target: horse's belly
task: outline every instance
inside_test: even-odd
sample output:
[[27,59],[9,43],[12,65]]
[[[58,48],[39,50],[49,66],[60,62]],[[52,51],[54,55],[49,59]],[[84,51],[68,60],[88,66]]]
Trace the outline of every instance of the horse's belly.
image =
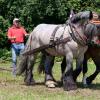
[[50,55],[55,56],[64,56],[65,55],[64,50],[60,49],[57,50],[56,48],[50,48],[46,50]]
[[72,52],[75,56],[76,55],[78,48],[77,49],[78,45],[74,42],[69,43],[71,42],[63,44],[58,45],[53,48],[50,48],[46,50],[50,55],[56,56],[60,55],[61,56],[65,56],[68,52]]

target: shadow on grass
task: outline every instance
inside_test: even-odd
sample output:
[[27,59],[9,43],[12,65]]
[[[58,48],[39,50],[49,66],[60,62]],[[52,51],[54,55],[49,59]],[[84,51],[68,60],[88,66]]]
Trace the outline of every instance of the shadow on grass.
[[82,88],[82,89],[86,88],[94,90],[100,90],[100,83],[96,83],[96,84],[93,83],[90,85],[86,87],[82,85],[84,84],[81,82],[77,82],[78,88]]
[[[82,83],[83,82],[77,82],[77,84],[78,88],[85,89],[98,90],[100,90],[100,84],[99,83],[95,84],[92,83],[92,84],[87,87],[84,87]],[[61,81],[57,81],[57,86],[55,87],[59,88],[63,88],[63,85]],[[40,86],[38,85],[43,86],[45,85],[45,82],[37,82],[36,81],[35,86]],[[20,85],[24,85],[26,84],[22,84]],[[32,86],[32,85],[31,84],[31,86]],[[34,86],[34,85],[33,84],[33,86]]]
[[[87,88],[93,90],[100,90],[100,84],[98,83],[95,84],[93,83],[87,87],[84,87],[82,82],[77,82],[77,84],[78,88],[85,89]],[[63,83],[61,81],[57,81],[57,86],[55,87],[60,88],[64,87],[63,86]],[[45,85],[45,82],[36,82],[36,85]]]
[[[96,84],[93,83],[87,87],[84,87],[82,82],[77,82],[77,84],[78,88],[85,89],[98,90],[100,90],[100,83],[96,83]],[[5,82],[10,83],[14,83],[14,84],[19,82],[19,80],[13,79],[11,80],[5,80]],[[57,81],[57,86],[55,87],[59,88],[63,88],[63,85],[61,81]],[[37,82],[36,81],[35,86],[45,86],[45,82]],[[21,83],[23,84],[19,84],[21,85],[25,85],[25,83]],[[31,85],[29,86],[33,86],[35,85]],[[22,82],[22,81],[21,80],[21,82]]]

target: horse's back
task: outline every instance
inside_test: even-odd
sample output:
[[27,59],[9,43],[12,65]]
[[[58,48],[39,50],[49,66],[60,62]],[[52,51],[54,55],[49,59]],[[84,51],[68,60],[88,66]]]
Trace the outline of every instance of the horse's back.
[[59,25],[49,24],[40,24],[37,26],[36,27],[34,30],[35,32],[40,34],[41,31],[41,34],[46,33],[50,34],[51,32],[52,34],[53,30]]

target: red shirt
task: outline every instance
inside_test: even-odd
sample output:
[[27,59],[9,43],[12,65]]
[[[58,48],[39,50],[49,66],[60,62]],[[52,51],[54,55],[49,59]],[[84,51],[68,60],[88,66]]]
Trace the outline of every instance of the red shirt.
[[15,37],[16,39],[15,40],[11,40],[11,43],[19,43],[24,42],[24,38],[25,34],[27,34],[24,28],[22,27],[17,27],[13,26],[9,28],[8,31],[8,35],[7,33],[8,38],[11,37]]

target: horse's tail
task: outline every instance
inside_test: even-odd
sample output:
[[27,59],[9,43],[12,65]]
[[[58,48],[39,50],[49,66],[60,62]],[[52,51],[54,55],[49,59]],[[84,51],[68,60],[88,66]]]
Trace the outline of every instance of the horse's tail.
[[28,56],[23,56],[21,57],[20,57],[18,66],[16,74],[19,75],[20,75],[25,72],[26,69],[27,71],[27,60]]
[[[24,70],[27,70],[28,56],[29,55],[26,55],[20,54],[18,66],[17,71],[17,73],[15,74],[20,75],[26,71]],[[26,43],[24,50],[21,52],[23,53],[31,49],[32,42],[31,44],[32,40],[32,35],[31,33]]]
[[44,67],[46,57],[45,54],[42,54],[42,56],[40,60],[40,63],[38,67],[38,72],[40,75],[43,71],[44,74],[45,70],[45,65]]

